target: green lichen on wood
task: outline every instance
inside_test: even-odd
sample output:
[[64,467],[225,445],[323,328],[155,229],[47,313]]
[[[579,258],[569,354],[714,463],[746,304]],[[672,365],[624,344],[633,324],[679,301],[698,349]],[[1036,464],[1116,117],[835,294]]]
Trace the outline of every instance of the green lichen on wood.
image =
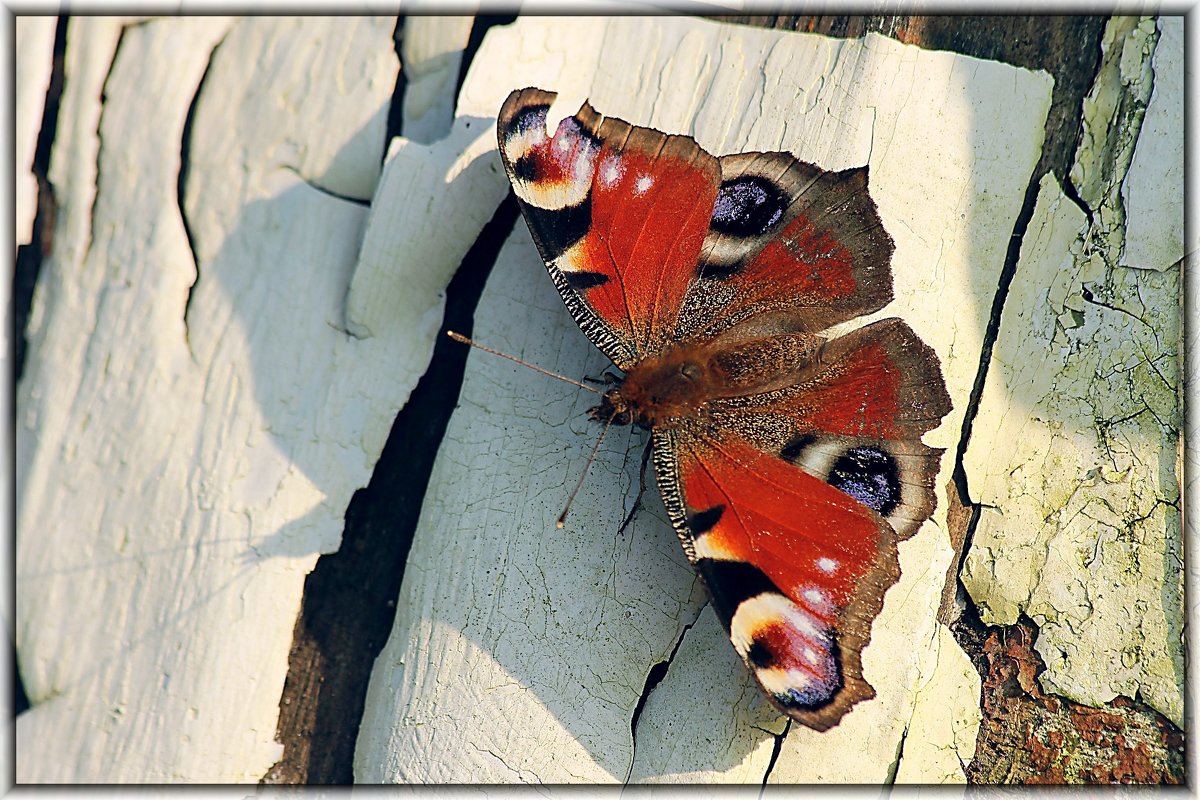
[[1010,625],[1023,611],[1041,627],[1038,649],[1048,667],[1040,678],[1045,689],[1094,706],[1119,696],[1140,697],[1177,723],[1181,722],[1184,673],[1181,533],[1179,504],[1181,271],[1178,264],[1159,271],[1120,267],[1125,217],[1120,188],[1130,163],[1152,87],[1149,65],[1157,37],[1153,20],[1121,19],[1110,22],[1098,84],[1084,106],[1086,133],[1072,178],[1084,209],[1068,200],[1051,178],[1044,181],[1005,310],[974,435],[966,459],[971,492],[984,506],[962,577],[985,622]]

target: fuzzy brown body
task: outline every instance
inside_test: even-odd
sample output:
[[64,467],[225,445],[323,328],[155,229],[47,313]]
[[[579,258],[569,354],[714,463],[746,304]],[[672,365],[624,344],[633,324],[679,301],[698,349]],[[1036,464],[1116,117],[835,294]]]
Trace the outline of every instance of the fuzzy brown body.
[[606,393],[601,404],[589,412],[594,419],[619,425],[635,424],[645,428],[674,429],[688,420],[703,416],[707,404],[713,400],[764,394],[784,386],[795,385],[819,366],[821,350],[825,340],[821,337],[797,332],[752,338],[721,337],[705,342],[680,342],[635,364],[618,386]]

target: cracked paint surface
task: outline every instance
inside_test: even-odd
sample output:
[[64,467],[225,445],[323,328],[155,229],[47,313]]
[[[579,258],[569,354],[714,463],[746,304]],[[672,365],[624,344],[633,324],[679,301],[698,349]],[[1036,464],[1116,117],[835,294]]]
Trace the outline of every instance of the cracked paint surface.
[[15,231],[16,245],[30,243],[37,201],[37,185],[31,172],[48,89],[51,79],[52,54],[57,20],[54,16],[19,16],[14,19],[15,59],[15,118],[18,123],[14,132],[16,178],[15,205],[16,224]]
[[[1044,179],[1005,311],[973,437],[965,461],[973,498],[984,506],[961,577],[986,624],[1011,624],[1024,612],[1039,625],[1037,648],[1047,667],[1040,679],[1045,690],[1096,706],[1119,696],[1139,697],[1177,724],[1182,723],[1184,678],[1182,537],[1179,506],[1181,269],[1177,262],[1136,270],[1121,265],[1126,213],[1120,192],[1151,90],[1149,63],[1158,35],[1154,21],[1120,17],[1109,23],[1099,81],[1084,106],[1087,132],[1072,178],[1085,210],[1068,200],[1050,175]],[[1181,61],[1167,61],[1162,68],[1182,69]]]
[[[17,651],[32,706],[15,723],[21,782],[253,782],[280,756],[274,737],[291,638],[306,574],[321,552],[336,549],[349,496],[367,480],[403,392],[385,376],[410,357],[403,343],[354,341],[337,328],[365,214],[361,205],[328,195],[370,196],[378,177],[384,118],[398,66],[390,44],[394,20],[171,18],[140,21],[72,16],[67,29],[65,80],[49,173],[59,205],[53,252],[44,262],[31,311],[28,362],[17,394]],[[207,69],[192,121],[184,204],[179,202],[185,120]],[[309,102],[315,79],[347,79],[321,103]]]

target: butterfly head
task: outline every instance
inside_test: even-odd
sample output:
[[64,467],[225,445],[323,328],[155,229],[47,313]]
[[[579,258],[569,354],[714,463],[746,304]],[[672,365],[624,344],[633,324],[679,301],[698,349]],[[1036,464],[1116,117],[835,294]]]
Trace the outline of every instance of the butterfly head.
[[646,429],[657,427],[673,427],[697,413],[711,394],[714,377],[707,356],[694,347],[678,346],[658,356],[649,357],[637,363],[619,384],[605,393],[600,404],[588,412],[593,419],[617,425],[635,424]]
[[603,395],[600,404],[588,410],[589,418],[597,421],[617,425],[629,425],[635,421],[633,411],[622,395],[619,386],[610,390]]

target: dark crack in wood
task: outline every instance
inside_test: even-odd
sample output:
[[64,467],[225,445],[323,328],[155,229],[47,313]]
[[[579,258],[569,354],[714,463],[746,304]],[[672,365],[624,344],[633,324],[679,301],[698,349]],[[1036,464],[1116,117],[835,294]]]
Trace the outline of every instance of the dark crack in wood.
[[[52,68],[43,106],[42,119],[35,148],[32,170],[37,184],[36,210],[32,228],[31,242],[18,245],[12,286],[12,316],[11,320],[14,346],[12,369],[13,387],[22,378],[28,342],[27,330],[34,292],[44,259],[52,253],[57,206],[54,190],[48,176],[51,152],[55,139],[59,111],[65,79],[65,60],[67,16],[58,16],[52,50]],[[17,700],[24,696],[22,688]]]
[[767,767],[765,768],[759,793],[759,798],[763,797],[771,775],[777,763],[782,750],[783,743],[789,732],[792,724],[792,720],[788,719],[783,730],[778,734],[774,734],[774,741],[771,755]]
[[186,211],[186,192],[190,166],[191,138],[198,102],[212,67],[215,56],[226,38],[222,37],[211,50],[203,72],[187,109],[180,139],[180,157],[176,188],[176,197],[177,209],[192,259],[195,276],[188,288],[184,303],[183,316],[184,339],[190,354],[194,355],[191,348],[189,318],[193,298],[201,277],[201,265],[196,246],[194,233]]
[[[37,185],[36,208],[29,242],[17,246],[12,283],[11,317],[13,348],[11,372],[13,391],[22,378],[28,344],[28,324],[34,293],[44,259],[52,253],[57,207],[56,197],[48,176],[51,154],[54,143],[65,78],[65,61],[67,16],[61,14],[57,19],[51,54],[52,62],[31,169]],[[21,674],[15,639],[8,637],[12,681],[11,690],[12,713],[14,718],[30,708],[31,704]],[[11,404],[10,430],[16,425],[16,402]],[[10,762],[8,774],[9,786],[15,779],[15,764]],[[15,581],[9,587],[11,608],[15,608]],[[9,484],[10,508],[14,508],[12,494],[16,490]]]
[[284,747],[284,755],[263,778],[262,784],[351,784],[353,755],[372,667],[391,631],[405,567],[433,464],[462,386],[468,350],[444,335],[449,328],[470,335],[477,303],[504,241],[510,236],[519,212],[511,192],[472,246],[446,290],[446,311],[429,368],[398,415],[368,485],[355,493],[349,505],[340,550],[320,558],[306,580],[281,701],[277,737]]
[[654,664],[647,673],[642,692],[631,716],[630,726],[632,746],[630,765],[622,782],[627,783],[631,772],[636,761],[637,745],[637,725],[646,704],[651,694],[665,677],[681,646],[687,634],[697,622],[694,618],[693,621],[685,625],[667,658]]
[[[283,756],[262,779],[260,784],[350,784],[353,780],[353,756],[371,670],[391,631],[406,562],[432,467],[462,386],[468,350],[444,336],[446,329],[471,334],[475,308],[504,241],[509,237],[519,214],[515,198],[510,192],[477,238],[447,288],[442,330],[436,338],[431,364],[397,417],[367,487],[355,493],[346,511],[346,524],[339,552],[321,557],[306,582],[289,658],[289,669],[281,699],[277,738],[284,746]],[[399,119],[407,86],[402,67],[389,109],[388,139],[401,132]],[[489,26],[486,17],[475,21],[471,39],[464,53],[460,83]],[[398,21],[394,45],[399,59],[403,23]]]
[[895,784],[899,769],[903,756],[906,741],[909,734],[909,726],[906,724],[896,748],[895,756],[889,767],[887,774],[883,782],[886,785],[890,786]]
[[397,18],[396,24],[393,31],[393,49],[399,64],[399,68],[388,109],[386,127],[381,156],[381,163],[385,162],[392,138],[403,135],[403,105],[408,86],[406,67],[403,60],[402,49],[402,43],[405,30],[405,18],[401,16]]

